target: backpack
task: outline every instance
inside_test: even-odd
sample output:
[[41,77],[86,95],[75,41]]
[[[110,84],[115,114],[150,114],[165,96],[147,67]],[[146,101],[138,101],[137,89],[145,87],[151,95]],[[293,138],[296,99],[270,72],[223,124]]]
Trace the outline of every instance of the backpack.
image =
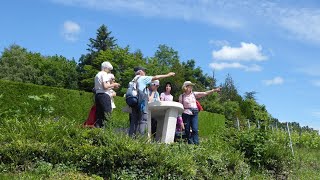
[[135,77],[130,83],[129,81],[129,85],[126,93],[126,102],[128,106],[133,107],[137,107],[139,103],[137,102],[139,102],[138,93],[138,85],[137,80],[138,80],[140,76],[137,77]]
[[83,127],[94,127],[94,126],[96,122],[96,105],[93,105],[90,110],[87,120],[84,122]]

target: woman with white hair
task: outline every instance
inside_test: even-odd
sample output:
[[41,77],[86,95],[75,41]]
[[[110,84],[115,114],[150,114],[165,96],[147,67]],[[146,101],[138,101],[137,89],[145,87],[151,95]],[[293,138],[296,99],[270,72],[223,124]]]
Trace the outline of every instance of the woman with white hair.
[[109,119],[110,114],[112,110],[111,102],[111,98],[109,94],[108,93],[108,89],[111,88],[117,88],[121,85],[118,83],[110,83],[110,77],[108,73],[110,73],[113,68],[113,67],[110,62],[106,61],[101,64],[101,71],[96,74],[95,79],[94,87],[96,91],[95,99],[96,107],[96,115],[97,121],[96,119],[95,127],[99,127],[99,128],[104,126],[104,121]]
[[[195,84],[189,81],[185,81],[182,87],[182,89],[184,93],[179,96],[179,101],[182,105],[183,103],[184,110],[182,116],[182,118],[185,124],[185,133],[189,144],[199,144],[198,129],[198,114],[199,110],[197,106],[196,99],[199,98],[206,96],[215,92],[220,92],[220,88],[216,88],[208,91],[202,92],[193,92],[193,87]],[[192,133],[190,136],[190,127],[192,129]]]

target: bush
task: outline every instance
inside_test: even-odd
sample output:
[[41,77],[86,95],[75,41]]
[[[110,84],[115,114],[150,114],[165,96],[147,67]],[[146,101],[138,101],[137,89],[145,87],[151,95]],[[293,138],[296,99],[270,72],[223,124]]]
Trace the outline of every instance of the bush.
[[242,132],[232,131],[227,137],[227,141],[231,143],[236,149],[242,152],[250,165],[258,170],[262,170],[265,169],[275,174],[287,174],[291,163],[293,158],[289,146],[289,142],[287,141],[284,143],[277,141],[275,136],[273,136],[272,132],[261,129],[252,128],[252,129],[241,131]]

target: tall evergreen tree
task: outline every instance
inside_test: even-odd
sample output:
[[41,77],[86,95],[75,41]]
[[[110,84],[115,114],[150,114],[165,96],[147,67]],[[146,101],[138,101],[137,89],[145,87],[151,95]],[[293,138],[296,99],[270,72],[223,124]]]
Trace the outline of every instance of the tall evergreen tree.
[[221,99],[220,97],[221,102],[230,101],[236,101],[240,103],[242,100],[242,98],[238,93],[237,89],[231,76],[228,74],[223,85],[222,84],[222,89],[220,95],[221,93]]
[[98,29],[96,34],[97,34],[96,38],[91,38],[89,39],[90,43],[86,45],[90,46],[89,47],[87,50],[92,53],[98,52],[102,50],[103,51],[107,50],[108,49],[113,49],[117,46],[116,42],[117,40],[112,36],[111,35],[112,31],[108,31],[107,25],[106,27],[103,23]]
[[246,100],[247,99],[251,99],[256,100],[256,97],[255,96],[257,92],[253,91],[249,92],[245,92],[244,99]]
[[111,34],[112,32],[108,30],[107,26],[103,25],[102,25],[97,29],[96,38],[90,38],[89,40],[88,49],[86,49],[90,52],[80,57],[79,62],[77,69],[79,73],[79,85],[80,89],[88,91],[91,91],[93,84],[93,77],[94,73],[100,69],[100,65],[95,65],[94,62],[98,55],[100,51],[112,50],[116,48],[117,47],[116,40]]

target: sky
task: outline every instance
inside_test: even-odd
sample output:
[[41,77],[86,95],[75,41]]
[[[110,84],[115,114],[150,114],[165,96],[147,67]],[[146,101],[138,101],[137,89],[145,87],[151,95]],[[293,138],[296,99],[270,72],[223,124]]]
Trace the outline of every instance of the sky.
[[264,104],[271,115],[283,122],[298,122],[302,126],[308,126],[320,131],[320,60],[320,2],[315,0],[218,0],[63,0],[7,0],[1,2],[0,11],[0,53],[14,43],[34,52],[38,52],[44,55],[53,55],[58,54],[77,61],[81,55],[87,53],[86,49],[90,38],[95,38],[97,29],[104,23],[122,48],[129,45],[132,52],[139,48],[147,58],[153,56],[160,44],[165,44],[179,52],[180,60],[185,61],[193,58],[205,73],[211,75],[213,71],[218,84],[223,83],[228,73],[233,79],[240,95],[255,90],[258,103]]

